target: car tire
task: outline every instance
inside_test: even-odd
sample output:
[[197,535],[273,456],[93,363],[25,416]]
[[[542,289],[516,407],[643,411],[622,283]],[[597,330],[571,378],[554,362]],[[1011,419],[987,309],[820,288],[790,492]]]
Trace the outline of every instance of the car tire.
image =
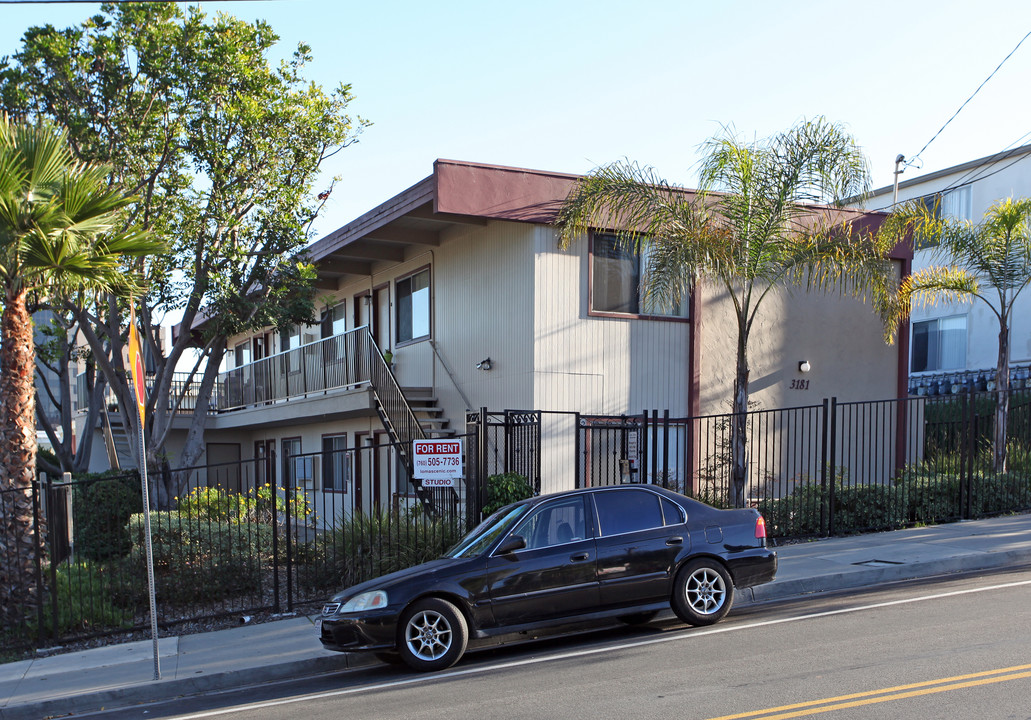
[[676,576],[671,603],[672,608],[678,617],[686,623],[696,626],[712,625],[723,619],[731,608],[734,597],[734,587],[729,572],[719,561],[709,558],[699,558],[684,565]]
[[426,598],[415,603],[404,612],[399,631],[398,650],[403,661],[415,670],[423,672],[438,671],[454,665],[464,654],[468,640],[468,628],[464,615],[454,604],[439,598]]
[[632,626],[648,623],[658,615],[658,611],[647,611],[619,616],[617,619],[624,624]]

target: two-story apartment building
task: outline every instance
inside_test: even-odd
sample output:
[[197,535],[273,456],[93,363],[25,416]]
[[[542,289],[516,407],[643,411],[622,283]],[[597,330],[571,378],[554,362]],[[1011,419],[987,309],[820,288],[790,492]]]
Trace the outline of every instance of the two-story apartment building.
[[[950,392],[952,387],[972,382],[984,389],[994,371],[998,355],[998,321],[985,302],[971,301],[944,303],[929,307],[914,307],[911,319],[911,355],[909,365],[912,392],[920,394]],[[901,181],[898,186],[898,201],[922,200],[937,207],[942,215],[978,223],[993,204],[1001,199],[1031,197],[1031,144]],[[1024,293],[1014,311],[1011,332],[1011,368],[1014,378],[1025,381],[1031,361],[1031,297]],[[873,191],[865,204],[868,209],[887,210],[893,205],[894,186],[887,186]],[[914,253],[913,272],[924,269],[932,263],[932,249],[919,249]]]
[[[428,433],[464,430],[467,409],[491,408],[620,415],[655,409],[680,417],[728,413],[735,369],[736,333],[731,304],[718,288],[703,286],[678,307],[649,307],[640,288],[641,256],[621,249],[605,231],[580,238],[565,250],[558,245],[554,218],[578,176],[438,159],[430,176],[309,246],[309,257],[317,266],[321,323],[280,332],[265,331],[233,339],[206,436],[208,463],[247,458],[274,450],[280,457],[386,442],[383,394],[394,381]],[[750,355],[752,400],[763,408],[811,405],[826,397],[853,400],[892,398],[905,391],[905,356],[884,342],[881,323],[868,304],[836,294],[781,291],[768,298],[753,331]],[[371,506],[408,489],[400,487],[387,450],[372,467],[298,468],[314,490],[340,494],[344,506]],[[573,487],[572,452],[547,451],[541,460],[543,493]],[[545,433],[571,447],[576,429],[567,415],[545,415]],[[379,479],[358,498],[352,483],[355,473],[372,473]],[[385,359],[394,372],[384,377]]]

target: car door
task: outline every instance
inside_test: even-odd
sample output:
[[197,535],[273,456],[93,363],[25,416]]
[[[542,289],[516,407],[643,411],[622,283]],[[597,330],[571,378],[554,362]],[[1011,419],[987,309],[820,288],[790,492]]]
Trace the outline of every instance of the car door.
[[599,598],[596,570],[596,543],[589,533],[584,495],[576,495],[541,504],[529,513],[513,530],[511,534],[521,536],[527,544],[523,549],[490,557],[487,564],[488,587],[495,620],[500,627],[575,615],[590,611],[597,607]]
[[591,494],[596,518],[599,590],[603,607],[633,606],[669,599],[672,573],[679,556],[689,550],[690,538],[687,531],[685,513],[677,504],[647,489],[619,487],[599,490]]

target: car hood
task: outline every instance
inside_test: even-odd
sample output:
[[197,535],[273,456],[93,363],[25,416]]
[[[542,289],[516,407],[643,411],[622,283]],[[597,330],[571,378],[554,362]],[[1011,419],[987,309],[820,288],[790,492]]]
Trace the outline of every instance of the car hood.
[[389,591],[393,587],[416,580],[427,583],[442,572],[451,570],[459,565],[469,563],[469,559],[450,558],[444,557],[372,579],[350,587],[334,595],[332,601],[341,602],[363,592],[379,590]]

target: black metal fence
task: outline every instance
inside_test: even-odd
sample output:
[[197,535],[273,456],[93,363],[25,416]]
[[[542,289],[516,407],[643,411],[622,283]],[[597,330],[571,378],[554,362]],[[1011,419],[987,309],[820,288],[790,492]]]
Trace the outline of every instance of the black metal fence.
[[[797,538],[898,528],[918,523],[945,522],[1031,508],[1031,391],[1023,389],[1011,393],[1007,427],[1008,463],[1004,470],[994,460],[996,398],[993,392],[968,392],[945,396],[923,396],[897,400],[842,403],[830,398],[817,405],[746,413],[743,441],[745,464],[744,502],[762,509],[772,537]],[[733,505],[734,414],[677,419],[654,411],[635,416],[578,416],[576,487],[638,482],[658,484],[718,506]]]
[[[413,487],[393,445],[368,445],[278,458],[275,454],[246,461],[176,470],[181,487],[188,488],[173,507],[150,512],[158,622],[164,628],[186,621],[260,611],[289,612],[300,606],[322,603],[332,591],[442,555],[479,516],[465,507],[465,487],[433,489],[432,513],[411,491]],[[23,577],[35,602],[16,623],[0,629],[0,649],[10,649],[149,627],[149,603],[141,481],[136,471],[128,474],[106,474],[70,481],[36,483],[31,493],[38,508],[31,535],[44,539],[39,553],[29,561],[39,570],[19,573],[14,549],[0,557],[4,577]]]
[[[733,414],[678,419],[653,411],[634,416],[594,416],[566,413],[482,410],[467,417],[465,480],[417,495],[402,454],[396,445],[370,445],[176,470],[183,492],[173,507],[151,513],[159,625],[264,610],[283,612],[324,600],[333,590],[438,556],[479,519],[489,476],[510,471],[524,476],[536,492],[621,483],[654,483],[723,507],[732,504]],[[872,402],[839,403],[833,398],[814,406],[747,412],[743,442],[746,466],[743,500],[763,511],[771,538],[797,538],[885,529],[1031,509],[1031,389],[1012,392],[1007,427],[1008,465],[1002,470],[994,460],[996,409],[993,393],[964,393]],[[134,473],[37,484],[31,493],[7,491],[0,497],[0,523],[9,528],[16,513],[27,519],[40,552],[28,559],[10,541],[0,544],[0,575],[25,580],[31,600],[20,620],[0,628],[0,650],[146,627],[149,623],[140,480]],[[541,437],[542,417],[553,431],[554,439]]]

